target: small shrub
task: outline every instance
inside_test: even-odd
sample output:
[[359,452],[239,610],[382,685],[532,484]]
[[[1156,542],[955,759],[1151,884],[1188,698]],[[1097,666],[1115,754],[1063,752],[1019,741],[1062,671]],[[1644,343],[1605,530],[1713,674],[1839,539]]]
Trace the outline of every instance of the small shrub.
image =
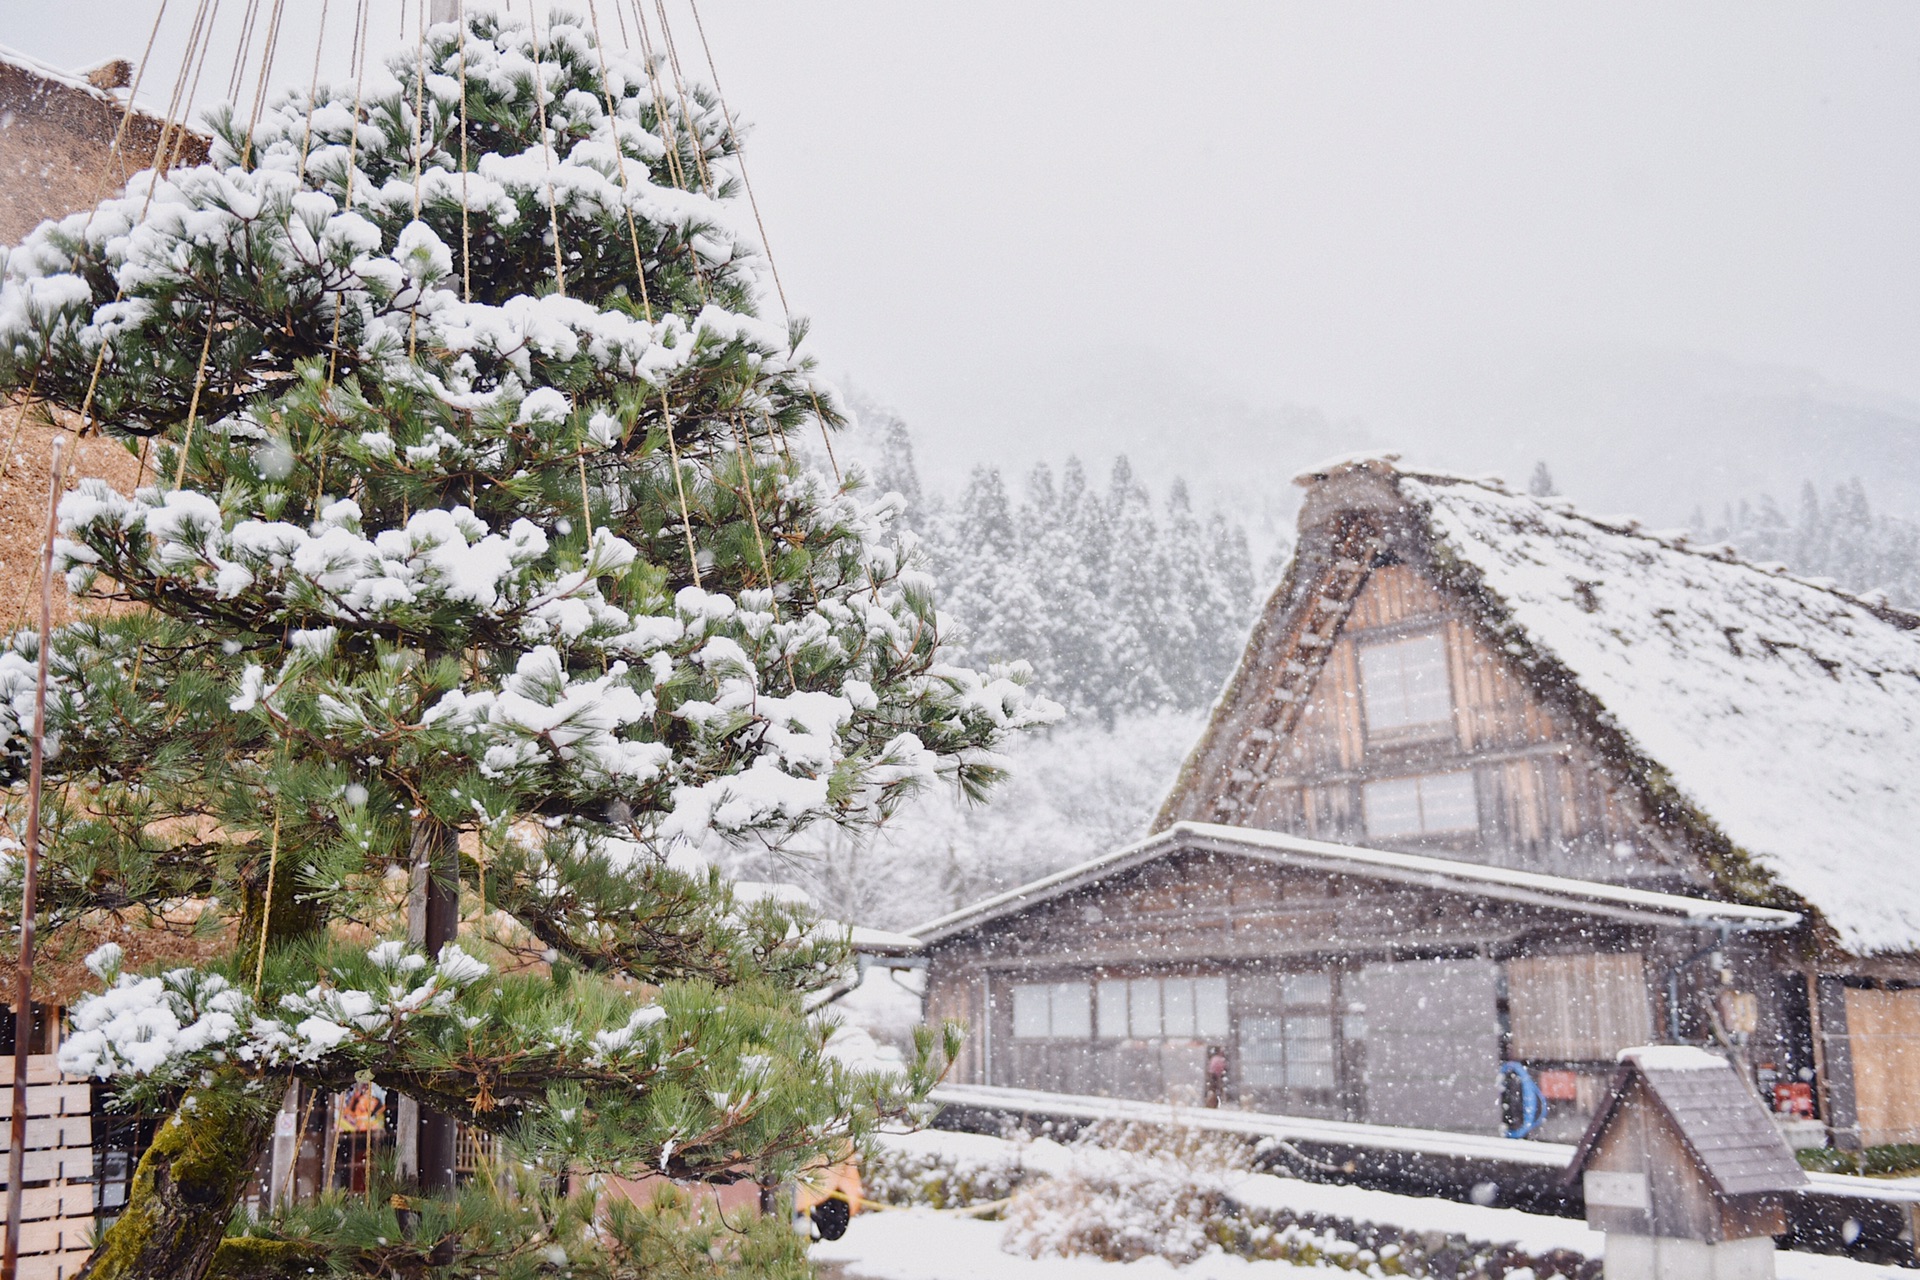
[[[1005,1140],[970,1134],[929,1131],[882,1138],[861,1172],[865,1195],[876,1202],[898,1205],[921,1205],[939,1209],[968,1207],[1007,1199],[1021,1184],[1057,1165],[1057,1161],[1041,1161],[1042,1168],[1034,1168],[1029,1158],[1041,1143]],[[1057,1144],[1045,1142],[1044,1146],[1058,1152]]]
[[1088,1131],[1072,1149],[1070,1163],[1058,1176],[1020,1188],[1009,1205],[1006,1249],[1032,1257],[1090,1255],[1121,1263],[1156,1255],[1182,1265],[1220,1247],[1230,1178],[1248,1171],[1249,1159],[1245,1144],[1187,1130],[1160,1130],[1137,1126],[1101,1126]]
[[1847,1151],[1830,1148],[1811,1148],[1797,1151],[1796,1155],[1802,1167],[1812,1171],[1871,1176],[1900,1176],[1920,1173],[1920,1144],[1886,1144],[1866,1148],[1859,1151]]

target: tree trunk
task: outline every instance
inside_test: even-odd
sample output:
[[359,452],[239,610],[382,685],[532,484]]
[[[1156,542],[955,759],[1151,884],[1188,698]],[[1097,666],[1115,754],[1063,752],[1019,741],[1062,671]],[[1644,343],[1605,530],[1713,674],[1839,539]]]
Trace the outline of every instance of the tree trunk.
[[[436,958],[442,947],[456,940],[459,921],[459,855],[457,831],[424,815],[414,828],[413,886],[409,906],[409,938],[423,948],[428,958]],[[417,1165],[412,1171],[422,1191],[432,1194],[451,1194],[455,1188],[456,1122],[452,1117],[415,1103],[402,1112],[411,1111],[415,1117],[414,1157]]]
[[124,1213],[105,1234],[78,1280],[201,1280],[219,1246],[235,1206],[271,1136],[272,1090],[266,1103],[241,1095],[235,1087],[218,1096],[205,1089],[190,1095],[196,1105],[184,1106],[164,1125],[136,1169]]
[[[223,1238],[231,1216],[271,1138],[272,1120],[284,1087],[244,1092],[235,1078],[195,1091],[163,1126],[137,1166],[123,1214],[105,1234],[78,1280],[202,1280]],[[272,901],[266,899],[267,866],[255,870],[242,909],[237,948],[249,960],[257,956],[263,927],[273,944],[315,934],[325,925],[321,908],[296,896],[297,877],[284,865],[274,877]]]

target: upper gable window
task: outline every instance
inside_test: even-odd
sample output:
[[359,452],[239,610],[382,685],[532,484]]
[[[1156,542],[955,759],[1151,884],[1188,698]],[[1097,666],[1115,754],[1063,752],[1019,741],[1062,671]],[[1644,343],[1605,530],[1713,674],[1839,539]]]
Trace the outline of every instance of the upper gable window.
[[1470,770],[1367,782],[1361,791],[1368,836],[1375,838],[1403,837],[1471,831],[1478,828],[1478,804],[1474,777]]
[[1444,640],[1437,632],[1407,638],[1362,645],[1358,651],[1359,674],[1366,725],[1370,735],[1393,734],[1445,726],[1450,722],[1452,707]]

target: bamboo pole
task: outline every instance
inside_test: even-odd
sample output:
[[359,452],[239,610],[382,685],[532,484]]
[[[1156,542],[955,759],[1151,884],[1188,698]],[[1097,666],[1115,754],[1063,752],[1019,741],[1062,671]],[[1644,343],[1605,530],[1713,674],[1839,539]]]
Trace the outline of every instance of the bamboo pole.
[[8,1164],[8,1195],[4,1248],[0,1256],[0,1280],[16,1280],[20,1246],[26,1136],[28,1052],[32,1026],[31,985],[35,935],[35,916],[48,673],[51,638],[52,559],[62,485],[61,462],[65,439],[56,437],[52,447],[48,517],[41,562],[41,598],[34,720],[32,727],[27,817],[25,824],[20,947],[16,981],[14,1071]]

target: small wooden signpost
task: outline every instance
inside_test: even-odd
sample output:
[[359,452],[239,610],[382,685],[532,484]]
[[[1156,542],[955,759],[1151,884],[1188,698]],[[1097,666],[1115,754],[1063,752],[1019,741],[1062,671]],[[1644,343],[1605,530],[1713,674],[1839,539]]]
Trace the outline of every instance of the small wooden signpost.
[[1775,1276],[1773,1236],[1785,1231],[1784,1196],[1806,1185],[1805,1176],[1766,1110],[1723,1058],[1689,1046],[1648,1046],[1621,1051],[1619,1068],[1574,1157],[1567,1177],[1583,1183],[1588,1225],[1606,1233],[1605,1277],[1615,1280],[1769,1280]]

